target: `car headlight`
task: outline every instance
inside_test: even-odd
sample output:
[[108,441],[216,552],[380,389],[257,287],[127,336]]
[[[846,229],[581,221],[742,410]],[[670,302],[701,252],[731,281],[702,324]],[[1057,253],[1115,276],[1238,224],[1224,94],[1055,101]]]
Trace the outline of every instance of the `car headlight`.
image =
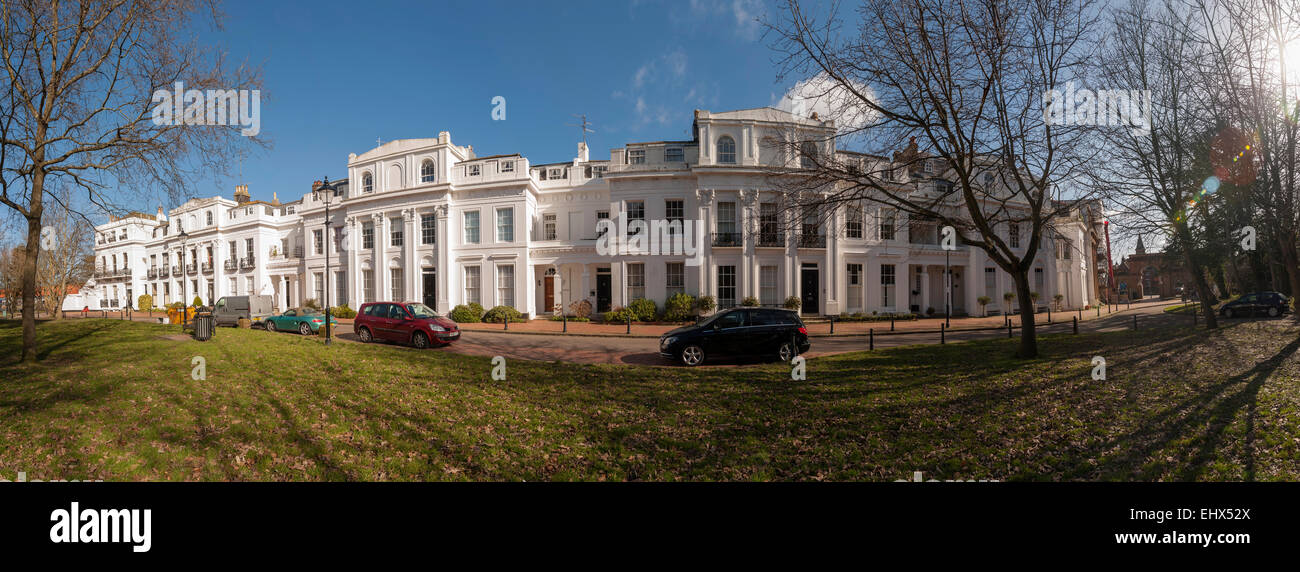
[[677,339],[674,335],[673,337],[668,337],[661,340],[661,346],[668,346],[673,344]]
[[437,325],[433,325],[435,326],[431,326],[431,331],[436,332],[443,332],[447,331],[444,327]]

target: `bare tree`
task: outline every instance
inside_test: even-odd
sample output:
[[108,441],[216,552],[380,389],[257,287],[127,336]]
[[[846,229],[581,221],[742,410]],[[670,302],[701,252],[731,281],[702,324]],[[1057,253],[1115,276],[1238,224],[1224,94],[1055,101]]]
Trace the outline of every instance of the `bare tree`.
[[[93,230],[71,211],[57,203],[52,208],[47,207],[44,213],[44,222],[42,232],[42,250],[37,273],[37,286],[47,314],[59,318],[63,302],[72,286],[83,287],[93,271]],[[51,196],[58,194],[51,191]]]
[[[173,200],[185,194],[197,173],[220,170],[228,158],[258,144],[253,137],[241,137],[237,125],[201,125],[199,121],[215,110],[191,105],[190,90],[241,90],[254,86],[257,71],[244,68],[228,69],[221,54],[204,51],[180,33],[201,22],[218,20],[215,0],[9,0],[0,5],[0,69],[9,85],[0,94],[0,202],[17,212],[26,224],[23,274],[23,362],[36,360],[35,299],[41,236],[47,198],[47,188],[59,180],[75,191],[88,206],[115,213],[129,196],[119,190],[166,192]],[[179,84],[186,86],[184,115],[154,117],[165,97],[155,101],[155,93]]]
[[18,247],[5,246],[0,249],[0,290],[4,295],[4,306],[3,310],[6,315],[12,317],[20,308],[20,302],[23,298],[23,287],[21,270],[23,265],[24,250]]
[[[1263,228],[1261,234],[1275,241],[1278,260],[1285,270],[1290,294],[1300,293],[1300,205],[1298,201],[1300,125],[1300,61],[1294,61],[1300,54],[1300,6],[1290,0],[1188,0],[1201,25],[1196,29],[1198,41],[1206,47],[1206,61],[1202,71],[1203,83],[1215,97],[1214,108],[1232,126],[1251,136],[1241,140],[1237,148],[1229,149],[1212,164],[1216,171],[1231,170],[1241,172],[1239,183],[1251,186]],[[1236,162],[1245,164],[1249,170],[1225,162],[1243,151],[1247,143],[1252,147]]]
[[1212,134],[1216,131],[1214,117],[1200,71],[1207,60],[1203,44],[1195,40],[1195,19],[1178,3],[1136,0],[1113,11],[1095,75],[1111,84],[1142,90],[1151,93],[1151,122],[1145,133],[1122,130],[1098,131],[1104,154],[1091,173],[1093,184],[1104,190],[1117,212],[1116,216],[1131,233],[1155,233],[1169,238],[1166,251],[1181,256],[1199,294],[1208,328],[1218,327],[1213,307],[1216,300],[1207,278],[1206,243],[1209,212],[1201,191],[1212,172],[1209,166]]
[[[1032,358],[1038,353],[1029,273],[1042,245],[1052,236],[1054,217],[1073,207],[1057,200],[1056,185],[1070,185],[1086,167],[1090,152],[1084,136],[1089,126],[1052,122],[1044,112],[1046,94],[1077,77],[1090,47],[1089,0],[881,0],[862,4],[854,30],[844,35],[836,7],[826,16],[810,15],[797,0],[786,0],[781,21],[767,24],[783,63],[783,76],[818,77],[836,106],[835,115],[868,119],[833,136],[842,146],[851,141],[874,154],[829,153],[830,141],[794,134],[781,143],[798,164],[775,170],[774,178],[799,210],[826,213],[842,204],[873,200],[914,218],[954,228],[963,244],[978,248],[1013,278],[1023,327],[1017,355]],[[1007,236],[1014,225],[1021,247],[1012,246]],[[907,149],[890,157],[890,150]]]

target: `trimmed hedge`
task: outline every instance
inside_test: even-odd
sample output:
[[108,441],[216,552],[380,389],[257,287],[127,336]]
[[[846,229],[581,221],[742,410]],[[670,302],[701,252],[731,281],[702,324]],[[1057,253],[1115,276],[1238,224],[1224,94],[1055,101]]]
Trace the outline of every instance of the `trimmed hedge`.
[[336,307],[331,307],[329,311],[332,318],[349,319],[355,318],[356,314],[355,310],[351,309],[348,305],[344,304]]
[[646,298],[643,298],[632,301],[627,308],[631,313],[634,321],[649,322],[655,321],[658,315],[658,308],[654,301]]
[[663,320],[672,322],[689,321],[694,318],[696,302],[694,297],[688,294],[682,293],[678,293],[673,295],[666,301],[662,318]]
[[514,308],[509,306],[496,306],[486,312],[482,317],[482,321],[488,323],[502,323],[506,320],[517,323],[526,321],[520,312]]
[[[453,308],[449,315],[450,319],[459,323],[478,322],[483,314],[481,307],[477,304],[469,305],[458,305]],[[477,310],[473,307],[478,306]]]

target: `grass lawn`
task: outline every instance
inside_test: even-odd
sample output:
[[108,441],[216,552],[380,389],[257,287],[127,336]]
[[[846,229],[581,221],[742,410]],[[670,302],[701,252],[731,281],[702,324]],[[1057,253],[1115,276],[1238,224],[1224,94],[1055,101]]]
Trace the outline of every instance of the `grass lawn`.
[[[783,363],[701,370],[510,361],[507,381],[492,381],[490,360],[442,351],[341,343],[327,349],[315,337],[221,328],[210,343],[174,338],[178,327],[107,320],[72,320],[39,325],[42,364],[17,365],[20,328],[16,322],[0,322],[0,478],[14,480],[18,471],[39,479],[165,480],[897,480],[924,470],[926,478],[1024,480],[1300,480],[1300,327],[1288,320],[1230,321],[1214,333],[1188,328],[1042,337],[1043,359],[1012,360],[1013,339],[912,347],[811,359],[807,381],[792,382]],[[1108,380],[1091,380],[1092,357],[1105,356]],[[206,380],[190,379],[194,356],[206,358]]]

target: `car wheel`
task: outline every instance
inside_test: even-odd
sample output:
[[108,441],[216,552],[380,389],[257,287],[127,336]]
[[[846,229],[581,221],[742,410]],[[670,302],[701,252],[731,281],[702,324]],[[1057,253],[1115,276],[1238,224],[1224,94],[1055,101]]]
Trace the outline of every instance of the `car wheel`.
[[1222,313],[1224,318],[1231,318],[1233,317],[1233,313],[1232,309],[1228,308],[1224,309]]
[[299,327],[299,333],[304,336],[312,335],[312,330],[309,324],[305,323],[301,323]]
[[361,342],[366,343],[370,343],[372,340],[372,335],[369,329],[365,327],[361,327],[357,332],[359,338]]
[[1276,317],[1280,314],[1280,310],[1275,306],[1268,308],[1267,315],[1270,317]]
[[680,352],[680,359],[683,364],[691,367],[699,365],[705,360],[705,352],[701,346],[695,344],[691,344],[682,348]]
[[426,349],[429,345],[428,336],[422,332],[415,332],[412,338],[412,343],[415,348],[420,349]]
[[277,328],[274,322],[270,321],[266,321],[264,326],[266,330],[272,332],[276,332]]
[[789,362],[799,354],[793,342],[785,342],[780,347],[778,351],[778,356],[782,362]]

